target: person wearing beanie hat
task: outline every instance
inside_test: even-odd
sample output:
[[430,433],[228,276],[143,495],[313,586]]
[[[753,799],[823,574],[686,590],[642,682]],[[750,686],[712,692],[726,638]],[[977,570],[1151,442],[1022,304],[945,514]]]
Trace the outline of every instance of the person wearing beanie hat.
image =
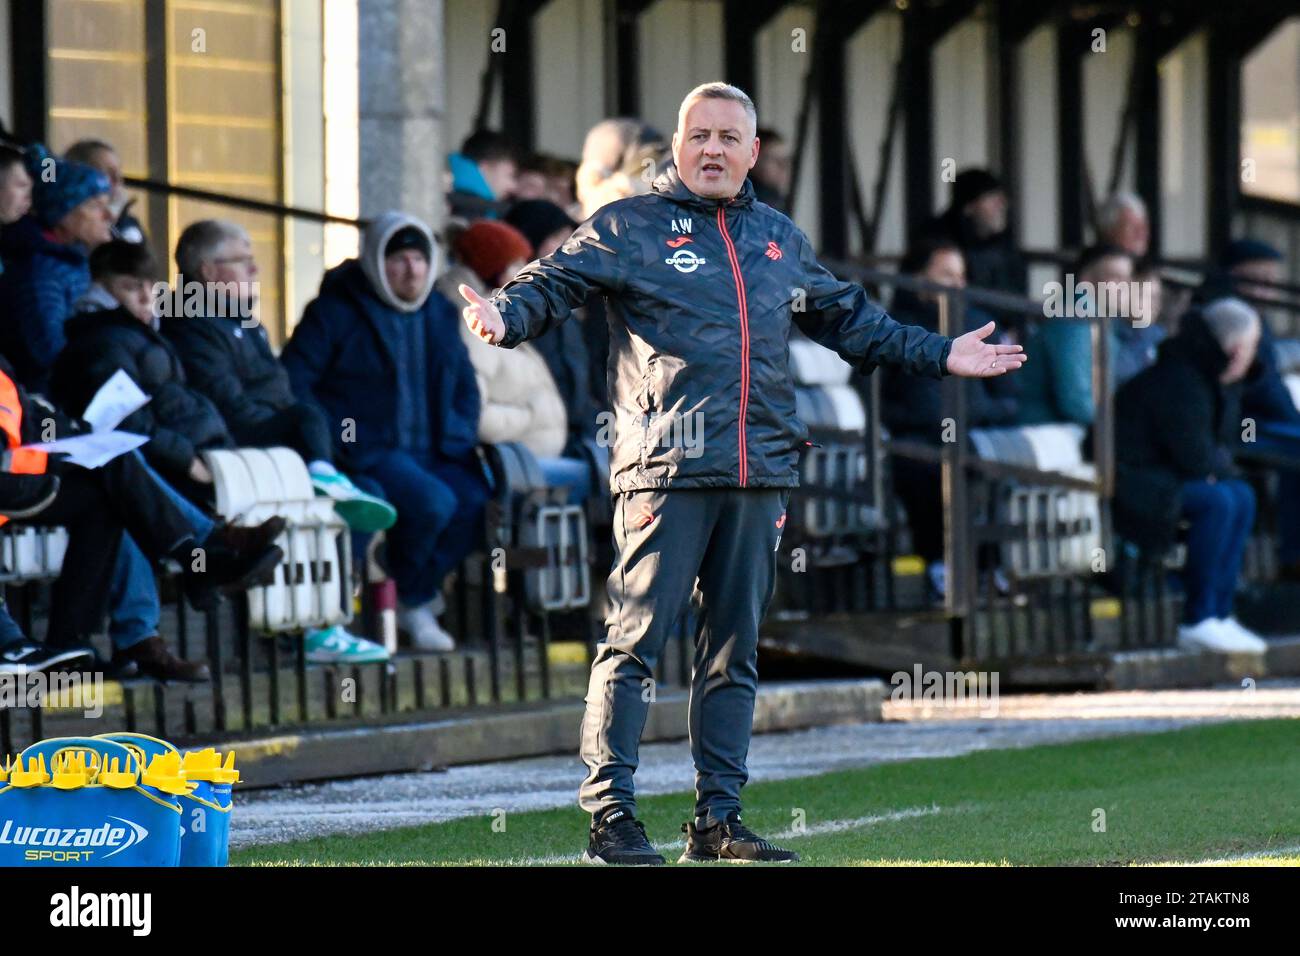
[[968,168],[958,173],[953,183],[950,205],[946,211],[931,221],[923,231],[923,237],[947,239],[958,244],[966,261],[968,282],[972,287],[1002,291],[1022,295],[1026,292],[1027,270],[1008,226],[1009,201],[1004,186],[999,178],[986,169]]
[[571,235],[578,225],[559,205],[543,199],[517,201],[504,216],[504,222],[524,234],[531,247],[530,258],[540,258],[551,253]]
[[[565,406],[546,362],[530,342],[522,351],[508,352],[491,347],[474,336],[462,325],[460,332],[474,368],[483,404],[478,433],[480,441],[490,444],[516,442],[524,444],[539,460],[549,477],[547,462],[561,457],[567,441],[568,423]],[[462,282],[486,294],[508,281],[532,256],[532,248],[522,233],[504,222],[478,220],[456,239],[454,250],[457,261],[437,282],[437,289],[450,298]],[[558,482],[571,487],[573,482]]]
[[532,258],[532,247],[527,238],[516,228],[503,222],[480,220],[473,223],[455,238],[453,250],[457,261],[470,269],[490,288],[500,287]]
[[330,425],[336,465],[361,487],[397,508],[396,523],[387,531],[383,563],[397,584],[399,629],[419,651],[451,651],[456,642],[437,620],[446,607],[442,592],[445,579],[482,540],[484,509],[491,490],[476,451],[481,402],[473,367],[462,341],[456,309],[433,287],[438,255],[429,226],[414,217],[394,210],[376,217],[363,232],[360,255],[326,271],[317,297],[309,303],[279,359],[299,400],[316,408]]
[[108,204],[111,187],[106,177],[93,168],[54,157],[39,143],[27,151],[26,164],[33,183],[31,212],[0,232],[0,257],[7,265],[0,279],[0,349],[14,365],[21,382],[32,391],[43,392],[47,387],[50,368],[65,343],[63,325],[91,284],[88,253],[111,239],[112,216]]

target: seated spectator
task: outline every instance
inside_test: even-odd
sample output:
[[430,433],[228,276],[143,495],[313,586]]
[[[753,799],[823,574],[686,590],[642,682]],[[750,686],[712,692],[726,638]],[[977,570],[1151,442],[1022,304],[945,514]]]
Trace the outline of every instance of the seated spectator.
[[[946,590],[943,536],[943,513],[940,464],[895,455],[891,460],[894,489],[907,511],[914,551],[926,561],[928,579],[933,596],[941,598]],[[881,384],[881,416],[893,439],[938,445],[945,436],[940,381],[907,374],[895,369],[884,369]],[[965,287],[964,261],[960,249],[948,239],[924,239],[914,245],[899,265],[902,274],[957,290]],[[1016,416],[1016,384],[1010,376],[966,381],[968,426],[974,428],[1013,424]],[[939,293],[898,290],[888,311],[897,321],[938,332]],[[955,334],[983,327],[990,319],[988,315],[968,306],[965,328]]]
[[84,164],[100,171],[108,179],[111,188],[109,206],[113,219],[113,229],[116,237],[134,243],[144,243],[147,237],[140,223],[130,211],[136,201],[125,191],[121,160],[113,146],[101,140],[85,139],[75,143],[66,150],[65,158],[70,161]]
[[758,160],[749,174],[758,200],[784,213],[788,210],[792,178],[793,160],[789,146],[783,137],[776,130],[769,128],[758,128],[757,135],[761,145]]
[[[0,277],[0,349],[12,361],[22,384],[34,393],[46,391],[50,370],[65,341],[64,324],[74,312],[73,306],[92,284],[88,260],[91,251],[111,239],[110,187],[107,178],[89,166],[50,158],[43,148],[36,145],[25,156],[33,183],[32,212],[0,232],[0,257],[5,263],[5,272]],[[47,159],[53,160],[52,176],[41,176],[42,163]]]
[[516,187],[518,165],[515,146],[504,134],[489,130],[476,130],[465,139],[459,152],[450,154],[448,160],[451,177],[451,189],[447,196],[450,216],[469,219],[482,218],[497,218],[513,196]]
[[[586,498],[591,480],[585,460],[561,458],[569,437],[566,409],[543,357],[529,342],[514,350],[499,349],[480,340],[462,322],[461,333],[476,374],[481,401],[478,437],[483,444],[521,443],[536,456],[549,485],[569,487],[575,501]],[[523,234],[506,223],[483,220],[474,223],[457,238],[454,251],[458,262],[439,279],[435,288],[450,300],[463,283],[486,297],[509,281],[530,259],[532,247]]]
[[[1071,422],[1085,426],[1091,425],[1095,412],[1092,388],[1092,321],[1067,316],[1045,318],[1026,343],[1025,351],[1029,358],[1019,377],[1021,390],[1018,418],[1021,424]],[[1133,266],[1131,256],[1114,246],[1094,246],[1084,250],[1073,270],[1077,299],[1072,303],[1076,317],[1105,312],[1109,315],[1102,320],[1110,341],[1113,380],[1113,360],[1119,351],[1116,325],[1130,320],[1119,314],[1129,308],[1127,292]],[[1115,283],[1124,283],[1123,300],[1113,293]]]
[[[266,582],[284,555],[272,542],[276,528],[222,529],[208,521],[201,528],[135,452],[121,455],[95,470],[48,458],[42,451],[17,450],[22,445],[40,441],[45,421],[53,421],[58,435],[69,437],[84,430],[80,423],[31,395],[15,381],[10,364],[0,356],[0,428],[12,472],[31,475],[49,475],[58,479],[53,496],[29,489],[26,505],[13,518],[0,516],[0,523],[66,527],[70,537],[60,576],[54,583],[46,643],[51,648],[76,648],[93,658],[85,642],[100,631],[109,607],[112,583],[124,530],[155,560],[172,557],[181,567],[184,592],[195,608],[212,608],[218,591],[235,592]],[[119,651],[126,660],[150,675],[186,680],[208,680],[206,664],[175,659],[156,635]],[[204,562],[194,561],[196,547],[203,551]]]
[[[306,461],[316,494],[333,499],[336,510],[353,530],[365,533],[389,529],[397,518],[390,503],[362,491],[334,467],[331,429],[317,405],[299,401],[294,395],[287,374],[271,350],[264,327],[233,316],[215,315],[170,317],[161,323],[163,335],[172,343],[184,366],[191,387],[208,398],[217,407],[235,443],[241,447],[291,447]],[[242,227],[226,221],[208,220],[193,223],[181,234],[175,254],[179,274],[204,283],[235,283],[238,288],[255,289],[258,272],[249,237]],[[250,315],[256,301],[249,301],[238,311]]]
[[459,332],[463,325],[458,310],[434,290],[433,238],[428,226],[411,216],[391,211],[374,220],[364,232],[361,255],[326,271],[317,298],[308,304],[280,358],[300,399],[318,404],[329,421],[351,420],[353,430],[335,438],[336,462],[361,484],[371,486],[396,506],[399,519],[386,536],[386,563],[398,586],[398,625],[421,650],[451,650],[455,643],[436,619],[446,605],[440,598],[444,579],[482,540],[482,521],[490,484],[476,450],[480,400],[473,370]]
[[[1269,305],[1284,295],[1274,284],[1285,281],[1282,255],[1276,248],[1260,240],[1243,238],[1232,241],[1226,249],[1216,273],[1208,277],[1197,293],[1197,300],[1203,302],[1227,295],[1248,298],[1261,315],[1261,335],[1257,361],[1242,385],[1242,414],[1257,424],[1257,448],[1300,460],[1300,413],[1278,370],[1274,335],[1268,319]],[[1278,533],[1278,554],[1279,576],[1284,580],[1300,582],[1300,468],[1280,468],[1278,473],[1276,526]]]
[[[76,314],[65,326],[67,343],[55,363],[52,376],[53,396],[68,411],[79,416],[101,386],[121,368],[150,398],[149,402],[126,418],[119,427],[151,438],[142,450],[145,457],[170,482],[196,501],[210,503],[212,476],[198,453],[203,450],[235,447],[221,415],[211,401],[190,386],[178,354],[158,330],[150,297],[128,294],[125,306],[110,296],[111,309],[100,307]],[[145,246],[116,240],[99,247],[91,257],[92,276],[100,287],[125,289],[132,280],[138,285],[151,285],[155,271],[154,260]],[[87,304],[100,302],[96,295]]]
[[1140,197],[1130,192],[1118,192],[1106,199],[1097,211],[1097,222],[1098,244],[1112,245],[1120,248],[1136,260],[1141,260],[1148,254],[1150,237],[1150,223],[1146,205]]
[[932,220],[924,232],[927,236],[944,238],[958,245],[965,259],[967,284],[975,288],[996,290],[1021,295],[1026,293],[1027,269],[1009,224],[1009,201],[1001,180],[986,170],[971,168],[958,173],[953,184],[951,201],[947,210]]
[[[27,214],[31,207],[32,187],[32,179],[26,170],[22,152],[9,146],[0,145],[0,227],[17,221]],[[0,259],[0,273],[3,273],[3,261]]]
[[1113,359],[1113,386],[1117,388],[1155,362],[1158,346],[1167,336],[1167,330],[1161,321],[1163,298],[1163,283],[1159,272],[1148,259],[1135,264],[1132,278],[1140,292],[1137,302],[1131,303],[1132,321],[1117,320],[1113,324],[1117,346]]
[[1255,496],[1249,484],[1238,478],[1229,453],[1241,429],[1238,390],[1231,386],[1243,380],[1253,361],[1261,334],[1258,314],[1240,299],[1226,298],[1212,302],[1199,313],[1185,317],[1178,335],[1161,344],[1156,364],[1135,377],[1116,394],[1114,522],[1117,533],[1155,558],[1173,545],[1179,520],[1188,520],[1187,553],[1183,576],[1185,592],[1184,621],[1178,632],[1181,646],[1214,650],[1263,650],[1266,643],[1237,622],[1231,611],[1243,554],[1255,518]]
[[[583,442],[596,436],[599,425],[597,418],[600,407],[591,387],[591,367],[584,324],[587,310],[580,309],[572,320],[562,324],[549,335],[541,336],[529,343],[544,359],[564,404],[568,423],[568,438],[563,453],[565,457],[581,458]],[[577,225],[558,205],[538,200],[516,203],[506,215],[505,222],[522,232],[531,247],[529,261],[550,255],[570,237]]]
[[[122,428],[151,436],[143,450],[146,456],[194,499],[210,504],[213,477],[197,452],[207,448],[232,447],[233,443],[215,406],[189,385],[174,347],[158,330],[159,321],[152,313],[151,280],[156,267],[146,245],[115,240],[97,249],[90,259],[95,283],[85,300],[92,308],[68,322],[68,345],[56,363],[53,381],[56,398],[78,414],[107,379],[122,368],[151,398],[150,402],[122,422]],[[110,637],[119,649],[158,630],[158,595],[150,568],[127,535],[115,581]],[[304,636],[307,660],[319,663],[364,663],[388,659],[381,645],[350,635],[341,625],[308,630]],[[272,540],[286,527],[283,519],[275,518],[260,531]],[[246,530],[227,526],[229,534],[244,534]],[[107,305],[98,305],[106,294],[111,297]],[[156,476],[160,485],[168,487],[162,476]]]

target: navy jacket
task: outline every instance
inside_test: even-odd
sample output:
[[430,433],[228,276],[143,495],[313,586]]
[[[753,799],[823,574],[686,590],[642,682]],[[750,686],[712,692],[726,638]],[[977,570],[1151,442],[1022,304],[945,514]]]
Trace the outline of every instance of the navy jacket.
[[[405,357],[395,355],[381,332],[380,310],[391,310],[373,293],[358,261],[353,258],[325,272],[318,296],[308,304],[280,358],[298,398],[319,406],[329,421],[341,467],[364,471],[368,463],[384,453],[399,447],[398,420],[397,362]],[[427,374],[429,411],[436,454],[448,460],[465,461],[473,455],[477,440],[480,399],[472,365],[459,331],[460,312],[434,290],[418,312],[402,316],[403,320],[424,322],[430,357],[442,360],[441,374]],[[353,441],[343,442],[345,419],[354,422]]]
[[951,340],[920,328],[898,324],[856,284],[841,281],[818,263],[811,243],[786,216],[757,201],[748,180],[737,197],[719,202],[692,194],[670,166],[648,194],[610,203],[582,225],[558,251],[526,267],[494,298],[506,326],[504,348],[540,336],[563,321],[594,292],[606,296],[610,337],[607,384],[615,421],[610,480],[613,492],[672,487],[793,487],[798,485],[798,462],[809,432],[797,419],[788,345],[792,324],[866,373],[883,364],[938,379],[944,375]]

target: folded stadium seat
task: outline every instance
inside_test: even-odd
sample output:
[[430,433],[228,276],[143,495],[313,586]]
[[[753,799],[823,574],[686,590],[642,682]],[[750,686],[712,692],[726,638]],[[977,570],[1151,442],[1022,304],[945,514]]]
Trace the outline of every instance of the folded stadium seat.
[[884,525],[876,508],[850,500],[849,496],[865,496],[869,473],[866,448],[867,410],[859,392],[850,383],[853,368],[834,352],[800,335],[792,336],[790,344],[790,366],[796,385],[796,416],[809,430],[811,444],[801,457],[801,485],[834,489],[846,497],[829,497],[812,493],[798,495],[799,506],[790,511],[793,533],[825,541],[831,550],[849,546],[853,538],[872,535]]
[[248,591],[250,623],[253,628],[269,633],[306,630],[351,621],[350,591],[351,549],[345,522],[334,511],[331,500],[315,496],[305,462],[290,448],[206,451],[202,454],[214,476],[217,511],[236,524],[254,526],[277,514],[284,517],[289,526],[279,542],[286,555],[275,571],[274,583]]
[[0,584],[19,584],[31,581],[51,580],[59,576],[68,541],[67,531],[61,527],[16,527],[7,524],[0,532]]
[[486,458],[495,482],[500,524],[490,530],[489,548],[503,546],[510,549],[516,567],[523,569],[525,598],[529,610],[540,613],[585,607],[590,601],[590,576],[587,517],[584,505],[567,503],[568,489],[548,487],[536,458],[526,447],[517,442],[483,446]]
[[[1007,543],[1006,556],[1015,575],[1021,578],[1090,571],[1095,550],[1102,546],[1100,503],[1097,493],[1052,486],[1005,482],[1000,485],[1005,491],[996,506],[998,519],[1024,531],[1023,540]],[[1082,458],[1083,427],[1069,423],[971,430],[972,447],[981,459],[1049,471],[1086,480],[1096,479],[1096,469]]]

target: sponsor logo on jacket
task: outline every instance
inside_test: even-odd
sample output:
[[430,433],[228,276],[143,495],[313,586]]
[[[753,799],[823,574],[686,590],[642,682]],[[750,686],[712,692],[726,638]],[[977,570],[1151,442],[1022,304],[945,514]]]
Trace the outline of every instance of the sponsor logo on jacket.
[[680,273],[692,273],[700,266],[706,264],[707,260],[689,249],[682,248],[675,251],[673,255],[664,260],[666,264],[673,266]]

